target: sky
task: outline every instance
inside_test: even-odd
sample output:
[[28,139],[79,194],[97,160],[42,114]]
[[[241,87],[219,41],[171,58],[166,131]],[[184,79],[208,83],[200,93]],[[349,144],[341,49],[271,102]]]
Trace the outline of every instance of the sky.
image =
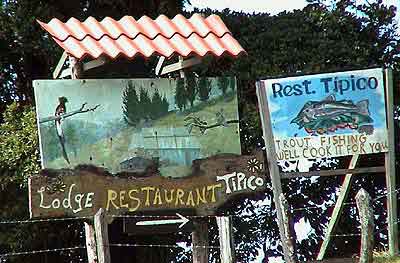
[[[208,8],[216,10],[222,10],[226,8],[236,11],[243,11],[248,13],[259,12],[266,12],[275,15],[281,12],[286,11],[291,11],[295,9],[301,9],[307,5],[306,0],[190,0],[192,6],[185,7],[189,10],[191,10],[195,7],[202,9],[203,8]],[[301,236],[304,238],[311,230],[309,224],[303,221],[295,224],[295,230],[298,237]],[[383,0],[384,3],[388,5],[393,5],[397,6],[398,13],[396,17],[399,25],[400,23],[400,0]],[[260,263],[263,257],[262,251],[259,251],[260,253],[254,263]],[[274,259],[270,258],[270,262],[284,262],[277,258]],[[358,3],[362,3],[367,0],[356,0]],[[400,35],[400,26],[398,29]]]

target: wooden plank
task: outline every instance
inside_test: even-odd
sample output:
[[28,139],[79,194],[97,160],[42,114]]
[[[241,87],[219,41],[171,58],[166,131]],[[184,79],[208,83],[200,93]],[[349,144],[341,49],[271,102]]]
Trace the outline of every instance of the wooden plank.
[[109,247],[108,230],[108,225],[106,217],[105,210],[101,208],[100,208],[98,212],[96,214],[94,218],[94,223],[96,238],[97,247],[98,261],[100,263],[109,263],[111,262],[110,257]]
[[193,222],[194,226],[194,230],[192,233],[192,239],[193,253],[192,251],[193,259],[193,263],[208,263],[209,252],[208,245],[209,247],[208,225],[207,221],[204,221],[200,219],[197,219]]
[[164,62],[166,58],[167,57],[161,56],[160,56],[156,66],[155,71],[156,76],[160,75],[161,70],[163,66]]
[[235,257],[235,251],[233,233],[232,224],[232,220],[230,216],[226,216],[222,217],[218,217],[216,218],[217,224],[219,231],[220,253],[220,255],[221,263],[232,263],[236,262]]
[[83,64],[82,67],[83,71],[86,71],[94,68],[99,67],[107,63],[107,59],[104,57],[100,57],[98,58]]
[[360,259],[359,263],[373,263],[374,236],[374,217],[372,209],[371,200],[370,196],[364,189],[360,189],[355,198],[358,210],[361,226],[361,238]]
[[[348,195],[348,193],[351,187],[352,177],[353,179],[353,174],[346,174],[345,178],[341,187],[339,195],[334,208],[332,214],[331,218],[328,224],[327,230],[319,251],[317,258],[317,260],[322,260],[324,257],[328,248],[330,240],[331,240],[331,236],[334,231],[338,221],[339,221],[341,213],[343,209],[344,203]],[[359,155],[353,155],[349,165],[349,169],[354,169],[357,164],[359,160]]]
[[85,235],[86,241],[86,247],[87,251],[88,263],[96,263],[98,262],[96,246],[95,234],[95,230],[93,224],[86,222],[84,222]]
[[293,222],[292,223],[288,202],[285,197],[283,193],[281,193],[279,197],[280,202],[279,204],[283,213],[283,219],[285,234],[285,243],[289,250],[290,254],[290,262],[294,263],[296,262],[295,247],[295,234]]
[[264,138],[266,147],[267,156],[269,171],[271,179],[273,190],[273,196],[276,207],[280,237],[282,243],[284,258],[285,262],[290,262],[290,249],[286,246],[285,241],[285,231],[283,221],[283,213],[280,207],[279,202],[280,204],[279,197],[282,192],[281,180],[279,169],[277,163],[275,145],[274,141],[272,128],[271,124],[270,113],[268,105],[267,96],[265,87],[262,82],[257,82],[257,94],[262,125]]
[[67,52],[64,51],[54,71],[53,72],[53,79],[57,79],[58,78],[65,63],[68,57],[68,56]]
[[323,176],[334,176],[350,174],[363,174],[380,173],[384,173],[386,170],[385,166],[379,166],[375,167],[368,167],[349,169],[324,170],[319,171],[303,172],[280,173],[282,179],[288,179],[302,177]]
[[201,63],[201,59],[196,57],[189,59],[180,61],[176,63],[170,65],[164,66],[160,74],[160,75],[164,75],[169,73],[181,70]]
[[[185,210],[182,215],[211,215],[222,206],[231,200],[244,196],[250,196],[259,192],[265,191],[266,181],[262,155],[243,156],[232,154],[222,154],[192,161],[192,172],[190,176],[179,178],[170,178],[161,176],[157,172],[157,166],[153,163],[145,167],[142,172],[125,172],[114,176],[102,168],[89,165],[79,166],[74,169],[53,170],[49,169],[42,170],[39,175],[32,176],[30,181],[31,205],[32,217],[83,216],[93,216],[101,208],[105,208],[110,215],[117,215],[129,212],[160,211],[171,211]],[[252,166],[249,172],[249,161],[259,161],[258,167]]]
[[386,104],[388,136],[388,151],[385,155],[386,177],[386,183],[388,195],[387,199],[388,221],[388,229],[389,251],[390,256],[398,255],[399,251],[398,229],[397,220],[397,205],[396,182],[395,159],[395,151],[394,128],[394,116],[393,93],[393,77],[391,69],[385,69],[386,99]]

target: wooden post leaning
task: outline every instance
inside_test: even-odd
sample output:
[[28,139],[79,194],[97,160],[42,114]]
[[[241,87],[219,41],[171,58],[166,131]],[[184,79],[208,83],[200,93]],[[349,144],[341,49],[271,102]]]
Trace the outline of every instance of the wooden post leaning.
[[[328,248],[332,235],[340,218],[343,208],[344,204],[349,192],[351,187],[351,183],[354,175],[352,174],[346,174],[344,180],[340,189],[339,195],[334,208],[326,231],[325,236],[320,248],[317,258],[317,260],[322,260],[324,257]],[[359,155],[353,155],[348,168],[353,169],[355,168],[359,160]]]
[[371,205],[371,200],[369,195],[364,189],[360,189],[356,196],[356,202],[358,210],[360,220],[361,224],[361,238],[360,259],[359,263],[372,263],[373,261],[374,232],[373,212]]

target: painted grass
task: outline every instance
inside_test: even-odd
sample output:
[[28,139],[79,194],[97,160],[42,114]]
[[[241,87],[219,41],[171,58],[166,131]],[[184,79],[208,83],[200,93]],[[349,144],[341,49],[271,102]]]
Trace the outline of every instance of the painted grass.
[[374,262],[379,263],[400,263],[400,257],[398,256],[393,257],[389,256],[389,254],[385,251],[380,251],[378,252],[374,252]]
[[[70,169],[80,163],[85,163],[108,167],[113,174],[118,171],[120,166],[120,162],[137,154],[142,155],[134,149],[128,149],[132,139],[132,134],[135,133],[135,128],[130,127],[125,129],[113,137],[112,142],[107,138],[90,145],[83,145],[77,152],[76,157],[71,151],[68,155],[71,162]],[[237,119],[236,97],[228,96],[224,98],[220,98],[210,101],[206,104],[196,106],[192,109],[192,113],[187,112],[182,114],[171,113],[158,120],[153,123],[152,127],[162,127],[169,126],[184,127],[184,117],[192,114],[204,120],[213,125],[216,121],[216,113],[222,108],[227,120]],[[201,135],[198,129],[193,129],[192,133],[199,136],[198,139],[201,146],[201,152],[202,156],[209,156],[219,153],[219,149],[224,149],[223,153],[237,153],[240,149],[240,141],[237,139],[239,130],[231,127],[217,127],[206,131],[207,136]],[[162,167],[161,173],[167,177],[175,177],[190,173],[189,167],[183,166]],[[48,163],[48,168],[68,167],[65,161],[62,157]]]

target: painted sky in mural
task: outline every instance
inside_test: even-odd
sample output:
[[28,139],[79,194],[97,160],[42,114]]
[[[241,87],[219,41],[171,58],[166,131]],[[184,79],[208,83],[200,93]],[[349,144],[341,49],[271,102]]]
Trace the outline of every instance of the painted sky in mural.
[[159,173],[167,177],[182,177],[190,174],[192,161],[222,153],[241,154],[238,126],[238,118],[236,88],[235,78],[222,77],[220,78],[154,79],[66,80],[39,80],[34,82],[39,129],[42,164],[43,168],[58,168],[73,167],[79,164],[91,164],[104,167],[111,172]]
[[369,69],[365,70],[293,77],[278,79],[271,79],[260,81],[265,88],[262,93],[267,96],[269,107],[278,160],[292,160],[352,155],[383,152],[387,152],[387,136],[383,73],[383,69]]

